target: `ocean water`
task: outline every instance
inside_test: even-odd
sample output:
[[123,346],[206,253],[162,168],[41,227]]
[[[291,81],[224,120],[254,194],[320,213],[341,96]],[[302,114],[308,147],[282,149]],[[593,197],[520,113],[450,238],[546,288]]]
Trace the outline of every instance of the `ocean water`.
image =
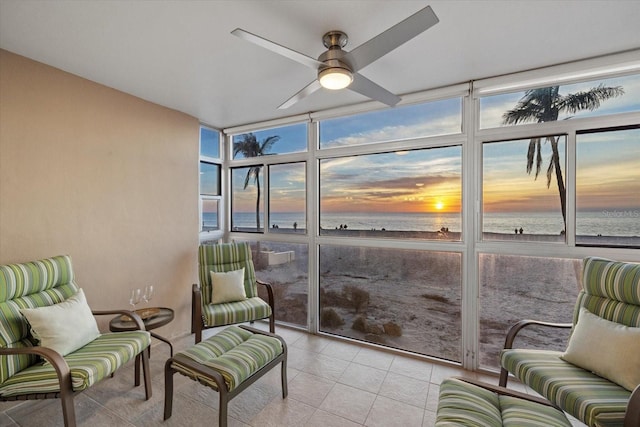
[[[334,229],[346,225],[348,229],[356,230],[425,231],[433,232],[446,228],[451,232],[461,232],[461,215],[457,213],[326,213],[319,215],[322,229]],[[640,237],[640,209],[612,209],[600,211],[579,212],[576,221],[576,234],[580,236],[607,236]],[[483,217],[483,232],[514,234],[515,230],[522,228],[524,234],[559,235],[564,228],[561,213],[485,213]],[[269,226],[290,229],[296,223],[298,229],[305,229],[305,214],[297,212],[271,213]],[[255,213],[249,212],[234,213],[233,226],[239,229],[248,228],[255,228]],[[204,219],[205,226],[216,222],[215,214],[205,214]],[[264,227],[264,217],[261,215],[261,227]]]

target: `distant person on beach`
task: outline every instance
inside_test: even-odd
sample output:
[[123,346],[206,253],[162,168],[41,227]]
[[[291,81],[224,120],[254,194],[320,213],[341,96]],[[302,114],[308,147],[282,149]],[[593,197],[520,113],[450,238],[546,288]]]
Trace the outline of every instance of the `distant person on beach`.
[[293,225],[294,231],[298,230],[297,229],[297,222],[294,222]]
[[516,235],[517,233],[518,235],[518,230],[516,227],[514,231]]
[[523,229],[524,228],[520,227],[519,232],[519,234],[523,234]]

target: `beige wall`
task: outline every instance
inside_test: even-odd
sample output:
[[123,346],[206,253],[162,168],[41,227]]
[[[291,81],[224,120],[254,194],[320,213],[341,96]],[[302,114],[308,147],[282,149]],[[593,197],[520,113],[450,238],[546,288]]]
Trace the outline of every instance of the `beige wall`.
[[197,281],[198,214],[198,120],[182,113],[159,106],[0,49],[0,264],[33,260],[61,254],[71,254],[78,283],[84,290],[93,309],[127,308],[129,288],[153,284],[157,290],[152,304],[176,309],[176,320],[158,332],[170,337],[189,332],[190,286]]

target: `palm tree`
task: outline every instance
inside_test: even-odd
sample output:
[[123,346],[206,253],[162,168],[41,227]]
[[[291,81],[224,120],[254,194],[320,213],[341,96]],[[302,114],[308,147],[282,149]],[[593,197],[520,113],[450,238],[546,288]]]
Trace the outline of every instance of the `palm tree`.
[[[241,134],[242,140],[233,143],[233,151],[234,157],[239,153],[243,154],[245,158],[263,156],[270,150],[274,143],[278,141],[281,137],[277,136],[269,136],[259,143],[254,133]],[[252,177],[257,189],[256,212],[256,220],[257,230],[260,230],[260,200],[261,192],[259,180],[262,166],[251,166],[249,169],[245,178],[243,189],[246,189],[252,179]]]
[[[557,121],[560,113],[566,113],[573,114],[582,110],[592,111],[598,108],[601,102],[610,98],[616,97],[625,94],[621,86],[607,87],[601,84],[585,92],[579,92],[574,94],[560,95],[558,86],[527,90],[514,109],[507,111],[503,116],[503,124],[517,124],[521,122],[540,122]],[[560,198],[562,213],[566,231],[566,195],[558,148],[558,136],[549,136],[544,138],[544,142],[550,142],[552,153],[546,173],[547,179],[547,188],[549,188],[555,171]],[[531,174],[535,160],[535,180],[539,175],[543,161],[541,152],[542,138],[538,137],[530,139],[527,155],[527,173]]]

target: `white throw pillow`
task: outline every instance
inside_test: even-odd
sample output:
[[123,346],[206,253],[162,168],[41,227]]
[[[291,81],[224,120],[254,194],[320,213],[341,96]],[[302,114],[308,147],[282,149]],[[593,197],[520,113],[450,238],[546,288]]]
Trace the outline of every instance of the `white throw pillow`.
[[565,361],[586,369],[631,391],[640,383],[640,327],[630,327],[603,319],[591,313],[586,308],[581,308],[578,319],[566,351],[562,357]]
[[212,287],[212,303],[214,304],[239,301],[247,299],[246,292],[244,286],[244,268],[238,270],[223,272],[210,271]]
[[83,290],[79,289],[77,293],[63,302],[49,306],[29,309],[20,309],[21,313],[29,322],[34,337],[39,340],[41,346],[53,349],[64,356],[82,347],[97,338],[100,334],[96,321],[87,303]]

